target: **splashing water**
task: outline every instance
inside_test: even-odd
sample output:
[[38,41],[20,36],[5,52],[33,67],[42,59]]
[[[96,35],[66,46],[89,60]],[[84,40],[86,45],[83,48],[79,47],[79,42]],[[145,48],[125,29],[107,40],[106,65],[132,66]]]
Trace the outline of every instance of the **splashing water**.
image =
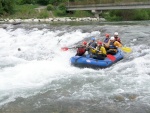
[[[40,29],[37,27],[31,29],[21,28],[14,28],[11,26],[7,26],[7,28],[0,28],[1,35],[0,36],[0,94],[0,106],[12,102],[17,103],[16,99],[20,97],[25,98],[32,98],[34,104],[35,110],[39,105],[39,101],[41,102],[40,107],[43,102],[35,99],[39,94],[42,99],[46,97],[49,101],[47,99],[46,103],[52,103],[51,99],[55,99],[56,102],[66,101],[73,102],[78,100],[82,102],[81,106],[86,106],[85,112],[87,110],[90,101],[98,110],[98,106],[107,104],[114,103],[118,105],[118,107],[124,106],[126,110],[132,103],[135,105],[141,102],[149,106],[150,102],[149,94],[150,90],[150,59],[150,49],[146,38],[150,36],[149,27],[150,26],[144,27],[145,31],[140,28],[144,26],[112,26],[106,25],[104,26],[96,27],[101,30],[97,30],[90,32],[83,32],[84,28],[78,29],[70,26],[70,28],[61,30],[62,29],[54,29],[44,28]],[[67,51],[61,51],[60,47],[72,47],[77,44],[84,40],[89,40],[90,37],[94,36],[98,39],[99,37],[102,41],[103,34],[107,32],[111,34],[116,30],[120,30],[120,36],[128,38],[122,39],[125,45],[132,47],[133,52],[129,54],[126,54],[124,59],[109,68],[99,70],[95,70],[86,68],[82,69],[71,66],[69,60],[71,56],[75,55],[76,50],[70,49]],[[128,105],[124,104],[129,101],[130,101]],[[136,34],[137,31],[142,33]],[[25,100],[24,103],[28,103]],[[17,50],[20,48],[20,51]],[[71,31],[68,29],[72,29]]]

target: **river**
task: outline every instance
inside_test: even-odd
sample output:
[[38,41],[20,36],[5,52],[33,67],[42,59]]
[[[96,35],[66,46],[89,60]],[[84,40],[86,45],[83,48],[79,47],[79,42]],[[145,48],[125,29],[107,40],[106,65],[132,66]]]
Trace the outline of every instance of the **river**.
[[[150,21],[142,21],[140,22],[129,22],[105,23],[71,24],[43,24],[21,24],[17,25],[5,24],[0,24],[0,113],[150,113],[150,40]],[[125,58],[108,68],[96,70],[88,68],[81,69],[76,67],[71,66],[69,60],[71,56],[75,55],[76,50],[70,49],[67,51],[61,51],[61,47],[71,47],[80,43],[84,40],[89,41],[93,35],[97,39],[103,40],[105,33],[109,33],[111,37],[116,30],[118,32],[125,47],[126,46],[132,48],[132,53],[125,53]],[[17,51],[19,47],[21,51]]]

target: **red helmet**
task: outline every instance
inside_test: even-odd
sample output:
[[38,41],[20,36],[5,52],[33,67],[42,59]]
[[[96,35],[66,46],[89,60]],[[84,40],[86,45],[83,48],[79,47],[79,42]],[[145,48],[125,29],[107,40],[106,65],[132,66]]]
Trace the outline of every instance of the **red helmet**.
[[85,41],[81,43],[84,45],[87,45],[87,42]]
[[109,34],[105,34],[106,38],[107,37],[111,36]]
[[100,41],[97,42],[98,45],[102,45],[102,42]]

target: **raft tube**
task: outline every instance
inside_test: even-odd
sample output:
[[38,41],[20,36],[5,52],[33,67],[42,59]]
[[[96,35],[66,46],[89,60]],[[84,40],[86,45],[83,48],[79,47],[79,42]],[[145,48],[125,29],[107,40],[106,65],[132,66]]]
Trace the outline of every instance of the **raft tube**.
[[107,57],[103,60],[101,60],[90,58],[90,55],[80,56],[74,56],[70,58],[71,65],[82,68],[87,68],[85,67],[90,68],[95,68],[93,69],[100,68],[106,68],[110,66],[120,60],[123,59],[124,56],[123,51],[122,52],[119,48],[118,51],[115,55],[109,55],[111,54],[107,55]]

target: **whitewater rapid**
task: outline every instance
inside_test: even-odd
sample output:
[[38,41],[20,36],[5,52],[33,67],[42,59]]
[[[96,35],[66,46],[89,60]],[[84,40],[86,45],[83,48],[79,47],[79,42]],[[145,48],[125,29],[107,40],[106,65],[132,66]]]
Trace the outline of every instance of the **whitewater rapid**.
[[[85,104],[81,105],[85,108],[89,106],[89,104],[83,102],[93,100],[92,105],[96,105],[95,109],[99,109],[97,105],[104,105],[109,103],[117,104],[118,107],[125,106],[124,109],[130,108],[132,104],[142,103],[146,105],[149,111],[150,99],[150,56],[150,50],[149,43],[148,39],[150,35],[150,26],[141,26],[136,25],[132,26],[128,25],[121,26],[117,25],[113,26],[107,25],[93,27],[93,26],[88,25],[76,27],[68,26],[60,27],[55,26],[47,27],[49,25],[43,25],[43,27],[35,26],[33,24],[31,28],[22,27],[18,27],[11,25],[4,25],[5,27],[0,27],[0,97],[0,106],[9,105],[4,109],[8,110],[10,106],[14,107],[8,103],[12,102],[19,105],[19,102],[17,103],[17,98],[32,98],[34,105],[35,109],[36,109],[35,105],[40,104],[34,99],[38,95],[43,95],[47,93],[47,92],[51,92],[47,98],[50,99],[47,104],[51,102],[51,98],[55,98],[55,101],[65,101],[65,103],[68,99],[70,103],[78,100]],[[77,50],[71,49],[67,51],[61,51],[61,47],[72,47],[79,44],[84,40],[88,41],[92,37],[102,40],[105,33],[109,33],[112,35],[114,31],[118,31],[123,41],[125,46],[131,47],[133,52],[129,54],[125,53],[125,58],[109,68],[97,70],[86,68],[82,69],[71,66],[69,58],[75,54]],[[47,97],[41,96],[42,100]],[[25,104],[21,107],[26,106],[26,101],[24,101]],[[19,47],[22,51],[17,51]],[[41,101],[41,105],[45,104]],[[140,104],[136,105],[140,107]]]

